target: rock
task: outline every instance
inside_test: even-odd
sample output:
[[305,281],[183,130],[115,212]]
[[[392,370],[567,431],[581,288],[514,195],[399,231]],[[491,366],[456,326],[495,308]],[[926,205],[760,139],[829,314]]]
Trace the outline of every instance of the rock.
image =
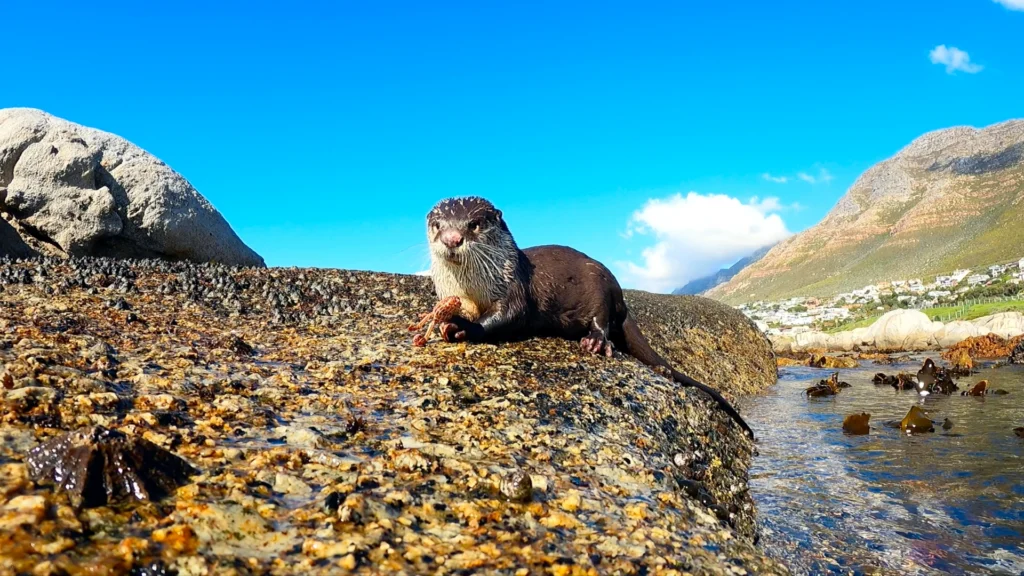
[[871,414],[865,413],[847,415],[843,422],[843,431],[852,435],[861,435],[868,434],[870,430],[869,422]]
[[974,338],[984,336],[992,332],[987,328],[971,322],[961,321],[954,321],[946,324],[935,333],[934,337],[938,346],[943,348],[947,348],[969,338]]
[[858,360],[848,357],[839,357],[822,355],[820,356],[812,354],[807,364],[810,367],[834,369],[841,368],[847,369],[851,368],[855,368],[859,366]]
[[908,434],[934,431],[934,423],[927,416],[922,409],[917,406],[913,406],[908,412],[906,416],[900,421],[900,429],[904,432]]
[[693,378],[730,395],[761,392],[777,381],[777,370],[771,343],[752,321],[736,309],[711,299],[695,296],[663,295],[634,290],[625,290],[624,295],[627,305],[654,349],[667,359],[675,368]]
[[942,323],[933,322],[926,314],[916,310],[901,310],[889,311],[877,320],[869,329],[865,337],[872,342],[876,350],[889,351],[909,351],[926,350],[936,346],[934,335],[937,330],[942,328]]
[[0,508],[0,530],[6,530],[23,525],[36,525],[44,519],[48,504],[45,497],[37,495],[33,496],[22,495],[14,497]]
[[300,479],[293,475],[279,472],[275,476],[274,489],[284,494],[295,496],[309,496],[312,492],[312,488]]
[[58,490],[67,492],[74,507],[91,507],[133,501],[151,501],[166,495],[200,471],[183,459],[143,438],[133,438],[119,431],[98,426],[94,426],[65,433],[33,448],[26,458],[33,481],[52,483]]
[[982,380],[977,383],[970,389],[961,393],[961,395],[966,396],[985,396],[988,386],[988,380]]
[[1017,320],[1015,316],[997,315],[986,319],[984,323],[958,321],[947,324],[931,321],[924,313],[914,310],[894,310],[884,315],[869,327],[836,333],[831,335],[813,331],[800,333],[793,336],[774,336],[772,341],[776,352],[795,353],[817,350],[833,352],[848,352],[856,350],[872,350],[884,352],[908,352],[950,347],[966,339],[982,337],[997,330],[1006,333],[1014,331]]
[[953,362],[961,357],[961,352],[965,351],[973,359],[1001,359],[1008,358],[1019,343],[1024,341],[1024,336],[1008,340],[996,334],[988,334],[984,336],[969,338],[954,345],[942,353],[942,357],[948,361]]
[[[591,356],[572,341],[546,337],[498,344],[450,344],[434,338],[424,347],[413,347],[407,325],[436,302],[427,278],[333,270],[236,268],[186,262],[48,258],[26,262],[0,261],[0,324],[25,335],[0,348],[0,361],[19,379],[32,373],[52,391],[57,410],[24,414],[0,405],[0,504],[18,495],[51,495],[59,507],[67,496],[45,483],[33,484],[25,473],[27,452],[62,431],[99,424],[154,443],[201,470],[156,502],[87,508],[77,513],[81,529],[47,528],[57,510],[38,523],[0,531],[0,566],[14,574],[31,573],[48,561],[65,574],[123,561],[129,551],[140,566],[158,557],[184,574],[254,573],[333,574],[342,568],[378,574],[469,573],[606,573],[779,574],[786,570],[756,546],[757,512],[748,481],[756,444],[704,393],[672,383],[632,358]],[[695,356],[685,363],[723,380],[771,382],[775,361],[761,333],[745,331],[745,320],[712,304],[705,311],[680,309],[665,330],[671,342]],[[147,324],[124,324],[123,314],[104,305],[110,298],[74,281],[99,275],[136,280],[130,306]],[[528,474],[532,502],[510,503],[499,491],[502,477],[516,469]],[[97,414],[78,403],[111,393],[125,400],[113,414]],[[41,284],[2,283],[38,266],[57,289],[48,295]],[[83,354],[90,345],[75,333],[117,344],[116,351],[88,361]],[[223,335],[234,333],[259,352],[255,357],[222,349]],[[148,558],[119,545],[129,536],[150,540]],[[141,405],[179,407],[181,413],[144,412],[133,402],[142,397]],[[759,374],[755,362],[733,356],[757,354],[770,368]],[[68,540],[73,551],[51,552]],[[81,387],[82,374],[100,384]],[[122,459],[125,449],[104,452]]]
[[830,351],[838,351],[849,352],[854,350],[857,345],[852,331],[844,331],[829,336],[826,342],[826,349]]
[[806,332],[795,335],[793,346],[794,351],[823,350],[828,350],[831,337],[827,334],[819,332]]
[[499,489],[502,495],[510,501],[520,503],[528,502],[531,498],[533,489],[533,484],[530,475],[521,470],[513,470],[501,478],[499,485]]
[[241,241],[221,215],[184,177],[150,154],[118,136],[75,124],[33,108],[0,109],[0,190],[7,189],[0,197],[4,210],[13,215],[13,220],[0,223],[0,247],[19,256],[28,252],[53,252],[55,244],[61,254],[74,256],[99,255],[122,257],[146,256],[212,262],[241,266],[265,266],[263,259]]
[[1024,314],[1017,312],[1004,312],[976,319],[972,322],[979,327],[999,336],[1003,338],[1013,338],[1024,334]]
[[1016,345],[1016,346],[1012,351],[1007,361],[1011,364],[1024,364],[1024,339]]
[[773,350],[776,354],[789,354],[794,352],[794,338],[787,335],[776,335],[769,337],[773,348]]
[[960,349],[950,356],[950,361],[952,365],[951,371],[954,376],[966,376],[971,374],[974,369],[974,362],[967,350],[963,349]]

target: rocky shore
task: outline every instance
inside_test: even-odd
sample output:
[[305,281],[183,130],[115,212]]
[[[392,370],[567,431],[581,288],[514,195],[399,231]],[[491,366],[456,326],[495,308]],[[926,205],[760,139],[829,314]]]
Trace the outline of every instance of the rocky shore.
[[[0,261],[0,565],[0,574],[306,574],[329,573],[773,574],[786,571],[756,548],[755,513],[746,478],[755,445],[700,393],[680,388],[629,357],[609,359],[580,354],[577,343],[540,339],[500,346],[449,344],[436,340],[414,348],[406,326],[435,303],[428,278],[344,271],[261,268],[89,258]],[[27,452],[65,431],[103,426],[180,456],[197,471],[163,499],[78,507],[67,492],[32,477]],[[678,366],[730,394],[761,390],[775,381],[774,357],[766,339],[735,310],[698,299],[664,301],[633,291],[626,296],[655,345]],[[117,466],[78,466],[85,477],[113,483],[125,480]]]
[[794,336],[780,335],[771,337],[773,349],[783,355],[810,353],[839,352],[912,352],[947,349],[967,340],[992,335],[1006,340],[1024,335],[1024,314],[1017,312],[1004,312],[968,321],[954,321],[947,323],[932,321],[925,313],[915,310],[894,310],[882,316],[870,326],[831,334],[814,331],[802,332]]

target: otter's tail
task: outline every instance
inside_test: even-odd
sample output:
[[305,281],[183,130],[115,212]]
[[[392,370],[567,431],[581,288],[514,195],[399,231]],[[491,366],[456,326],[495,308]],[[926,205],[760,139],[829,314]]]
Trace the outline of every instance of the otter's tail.
[[652,367],[659,366],[666,368],[671,372],[674,381],[684,386],[698,388],[707,394],[753,438],[753,432],[741,416],[718,391],[681,373],[675,369],[651,347],[632,315],[628,313],[623,325],[623,337],[625,351],[645,364]]

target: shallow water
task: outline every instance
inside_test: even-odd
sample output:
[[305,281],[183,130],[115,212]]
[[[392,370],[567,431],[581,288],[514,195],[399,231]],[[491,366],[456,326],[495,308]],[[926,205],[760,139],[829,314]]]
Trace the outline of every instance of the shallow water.
[[[780,367],[778,383],[768,393],[741,401],[743,415],[758,436],[758,456],[754,459],[750,482],[761,523],[762,543],[767,552],[787,562],[795,574],[1024,574],[1024,442],[1012,429],[1024,425],[1024,367],[983,368],[977,375],[957,380],[962,392],[981,379],[988,379],[990,388],[1010,391],[1006,396],[967,397],[931,395],[923,399],[915,393],[871,384],[873,373],[917,372],[921,362],[884,367],[865,361],[859,369],[840,370],[840,379],[853,385],[831,398],[809,399],[802,395],[803,389],[832,374],[832,370]],[[936,425],[936,433],[908,436],[884,425],[886,421],[900,420],[915,403],[923,408],[934,421],[950,418],[955,424],[949,432]],[[870,435],[852,436],[842,432],[842,421],[847,414],[870,412]]]

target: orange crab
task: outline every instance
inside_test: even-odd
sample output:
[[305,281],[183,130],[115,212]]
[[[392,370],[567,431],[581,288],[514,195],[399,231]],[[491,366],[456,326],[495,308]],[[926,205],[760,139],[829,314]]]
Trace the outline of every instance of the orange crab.
[[421,329],[426,325],[426,331],[421,334],[416,334],[413,339],[414,346],[425,346],[437,325],[447,322],[459,313],[461,309],[461,301],[459,297],[455,296],[450,296],[443,299],[437,303],[432,311],[422,316],[419,322],[409,326],[409,331],[416,331]]

